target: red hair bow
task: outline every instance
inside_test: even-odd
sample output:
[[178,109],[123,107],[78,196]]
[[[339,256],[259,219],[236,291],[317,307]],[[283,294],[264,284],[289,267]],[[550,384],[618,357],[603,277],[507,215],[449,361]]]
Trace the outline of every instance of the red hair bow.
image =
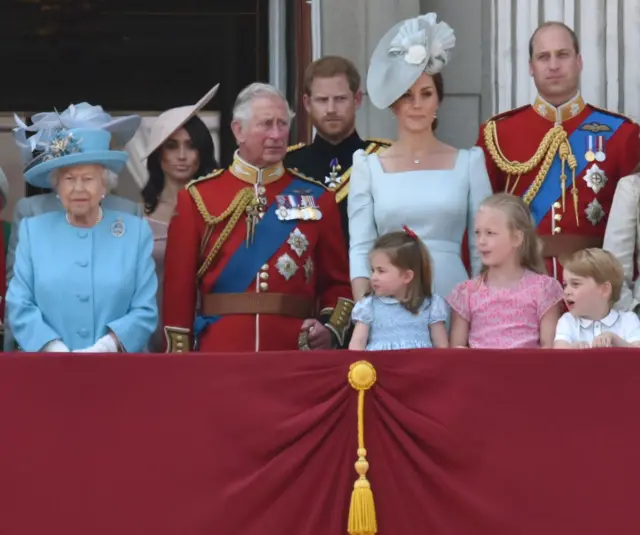
[[412,239],[417,241],[418,239],[418,237],[415,232],[405,225],[402,225],[402,228],[405,233]]

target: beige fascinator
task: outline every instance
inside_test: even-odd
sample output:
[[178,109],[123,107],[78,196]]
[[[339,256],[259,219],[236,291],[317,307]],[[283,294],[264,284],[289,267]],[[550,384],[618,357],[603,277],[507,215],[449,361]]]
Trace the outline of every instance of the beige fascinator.
[[203,108],[215,95],[219,87],[218,83],[202,97],[196,104],[169,109],[158,116],[153,123],[151,127],[146,151],[142,159],[146,159],[156,150],[175,132],[179,129]]

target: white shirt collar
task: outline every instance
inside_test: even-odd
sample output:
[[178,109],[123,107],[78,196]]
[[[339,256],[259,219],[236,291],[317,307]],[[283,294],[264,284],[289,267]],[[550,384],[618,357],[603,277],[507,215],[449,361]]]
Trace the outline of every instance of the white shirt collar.
[[[612,308],[609,313],[602,319],[599,321],[607,327],[612,327],[618,319],[619,315],[618,311]],[[595,321],[587,318],[579,318],[579,323],[582,328],[590,328],[593,324]]]

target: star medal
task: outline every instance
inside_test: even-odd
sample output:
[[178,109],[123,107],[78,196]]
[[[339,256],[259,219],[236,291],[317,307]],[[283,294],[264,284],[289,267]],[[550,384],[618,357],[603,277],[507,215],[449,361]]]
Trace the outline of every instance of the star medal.
[[325,182],[330,190],[334,190],[339,186],[341,179],[337,174],[341,171],[341,167],[338,162],[337,158],[333,158],[330,163],[331,170],[328,177],[325,177]]

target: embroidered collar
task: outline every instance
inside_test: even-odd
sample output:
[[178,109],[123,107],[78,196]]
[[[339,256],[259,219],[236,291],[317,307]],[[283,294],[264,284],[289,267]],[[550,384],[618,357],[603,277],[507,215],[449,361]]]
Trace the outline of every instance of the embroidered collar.
[[271,167],[261,168],[256,167],[250,164],[240,157],[238,151],[236,150],[233,161],[229,169],[232,174],[239,179],[250,184],[257,184],[266,185],[274,182],[283,176],[285,170],[281,162],[276,165]]
[[578,115],[584,110],[586,104],[580,94],[579,92],[572,99],[558,107],[556,107],[549,103],[540,96],[538,95],[534,101],[533,108],[540,116],[549,120],[555,123],[561,123]]
[[[599,321],[603,324],[607,327],[612,327],[619,318],[619,312],[613,309],[611,309],[609,313],[604,318]],[[593,324],[595,321],[587,318],[579,318],[579,323],[582,328],[590,328]]]

